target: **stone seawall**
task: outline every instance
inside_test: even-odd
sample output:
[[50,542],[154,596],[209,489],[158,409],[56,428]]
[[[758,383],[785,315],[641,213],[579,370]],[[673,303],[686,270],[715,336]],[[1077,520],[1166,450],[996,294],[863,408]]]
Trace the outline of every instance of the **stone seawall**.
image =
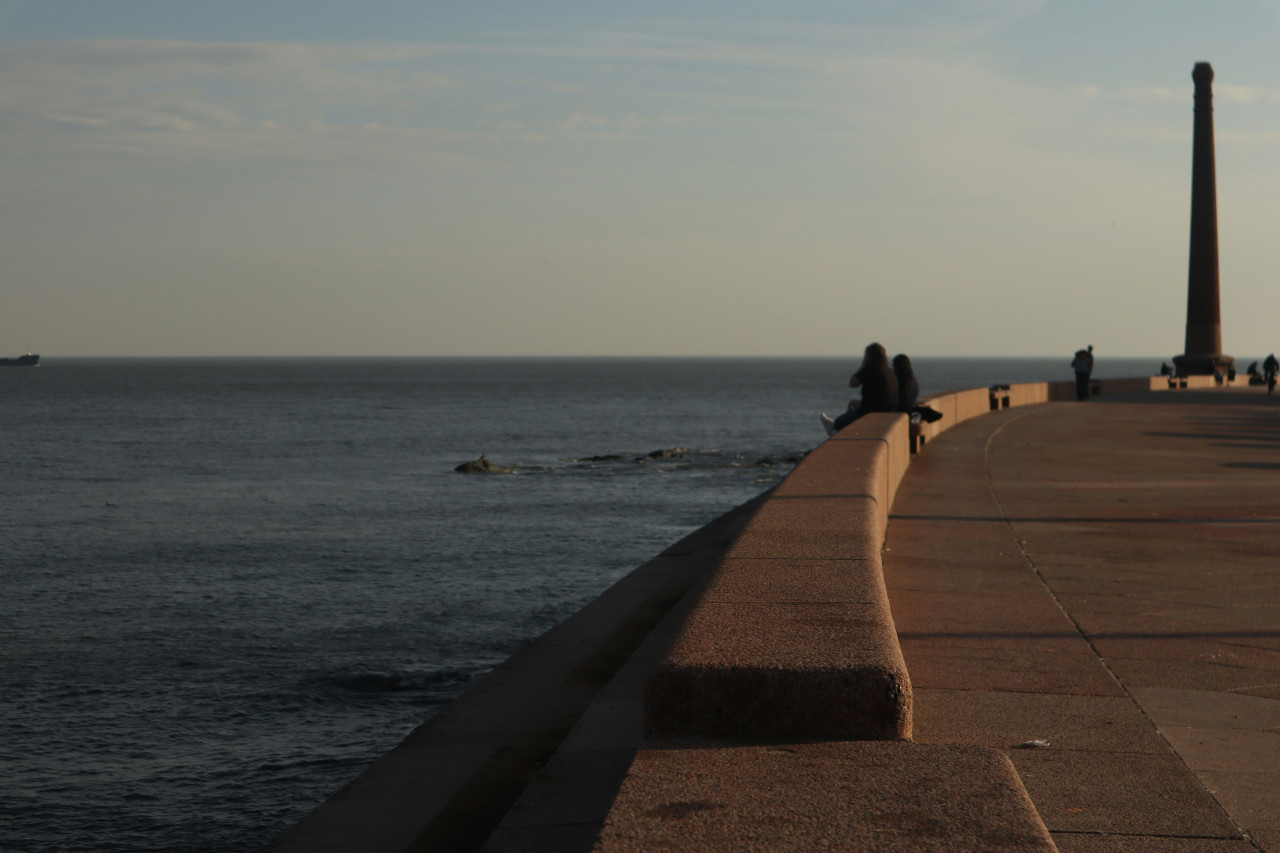
[[[1074,381],[957,390],[925,399],[944,416],[936,424],[912,426],[904,415],[869,415],[813,450],[779,486],[691,535],[633,572],[584,609],[516,654],[268,848],[273,851],[485,849],[730,849],[747,836],[766,846],[778,809],[812,812],[812,839],[788,835],[790,845],[822,844],[830,832],[847,839],[895,825],[929,850],[931,801],[980,801],[971,827],[946,820],[947,835],[970,833],[976,849],[1054,849],[1013,768],[999,751],[911,743],[911,688],[885,594],[880,559],[889,510],[912,453],[954,425],[997,409],[1075,399]],[[1096,395],[1171,389],[1176,383],[1164,377],[1094,381]],[[685,811],[676,822],[663,804],[705,802],[711,796],[736,808]],[[868,806],[851,811],[852,793],[831,780],[853,775]],[[1192,377],[1181,387],[1212,387],[1213,377]],[[779,796],[779,784],[785,784],[804,804]]]

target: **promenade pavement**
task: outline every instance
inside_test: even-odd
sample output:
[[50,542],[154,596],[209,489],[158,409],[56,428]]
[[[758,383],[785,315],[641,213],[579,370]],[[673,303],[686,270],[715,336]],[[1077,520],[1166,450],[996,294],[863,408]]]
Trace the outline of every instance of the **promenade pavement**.
[[1241,390],[1155,393],[1008,409],[956,425],[915,457],[895,500],[885,542],[884,569],[893,615],[914,691],[914,739],[919,742],[976,744],[1006,749],[1060,851],[1280,851],[1280,399]]

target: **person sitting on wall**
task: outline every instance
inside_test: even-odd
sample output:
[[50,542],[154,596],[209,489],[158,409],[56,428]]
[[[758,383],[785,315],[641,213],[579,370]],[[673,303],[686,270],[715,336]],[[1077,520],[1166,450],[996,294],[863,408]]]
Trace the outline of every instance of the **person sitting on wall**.
[[1076,384],[1077,400],[1081,401],[1089,399],[1090,394],[1089,383],[1093,365],[1093,346],[1089,345],[1087,350],[1078,350],[1071,364],[1076,377]]
[[929,406],[918,404],[919,388],[909,356],[903,354],[899,354],[894,357],[892,364],[897,381],[899,404],[898,411],[909,414],[913,422],[921,420],[932,422],[941,419],[942,414]]
[[851,403],[849,409],[834,420],[825,413],[821,413],[821,421],[829,436],[834,434],[862,416],[872,412],[892,412],[898,409],[898,381],[890,366],[885,348],[876,342],[865,347],[862,364],[850,379],[849,384],[851,388],[861,388],[861,396],[856,407]]

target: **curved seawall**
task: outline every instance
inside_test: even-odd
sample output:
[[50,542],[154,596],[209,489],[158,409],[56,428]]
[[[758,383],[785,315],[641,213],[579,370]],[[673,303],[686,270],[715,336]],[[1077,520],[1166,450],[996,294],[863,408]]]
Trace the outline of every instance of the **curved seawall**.
[[[816,448],[777,488],[733,510],[637,569],[587,607],[513,656],[268,848],[272,850],[625,849],[734,847],[749,837],[764,845],[780,815],[807,814],[799,837],[793,821],[787,838],[801,848],[882,831],[887,825],[919,842],[914,849],[1054,849],[1006,755],[985,747],[912,743],[913,695],[884,586],[881,557],[889,510],[915,450],[960,423],[991,411],[1074,398],[1074,383],[1061,381],[936,394],[927,401],[945,415],[936,425],[912,426],[904,415],[870,415]],[[1093,382],[1099,395],[1169,389],[1172,381],[1162,377]],[[703,806],[711,800],[738,804],[726,822],[724,810]],[[939,825],[939,802],[974,806],[950,809]],[[840,783],[852,774],[860,780],[855,792]],[[1191,387],[1212,385],[1212,377],[1192,377]],[[972,839],[969,847],[946,846],[959,837]]]

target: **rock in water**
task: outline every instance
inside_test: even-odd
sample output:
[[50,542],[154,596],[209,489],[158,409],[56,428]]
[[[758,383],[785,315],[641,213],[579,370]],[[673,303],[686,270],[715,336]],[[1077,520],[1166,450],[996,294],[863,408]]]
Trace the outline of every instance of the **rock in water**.
[[486,474],[509,473],[514,472],[513,468],[506,468],[495,465],[491,462],[482,454],[478,459],[471,461],[465,462],[455,467],[454,471],[467,474],[482,473]]
[[653,451],[647,454],[646,458],[653,459],[660,459],[683,458],[690,456],[694,452],[689,449],[677,447],[678,448],[662,449]]

